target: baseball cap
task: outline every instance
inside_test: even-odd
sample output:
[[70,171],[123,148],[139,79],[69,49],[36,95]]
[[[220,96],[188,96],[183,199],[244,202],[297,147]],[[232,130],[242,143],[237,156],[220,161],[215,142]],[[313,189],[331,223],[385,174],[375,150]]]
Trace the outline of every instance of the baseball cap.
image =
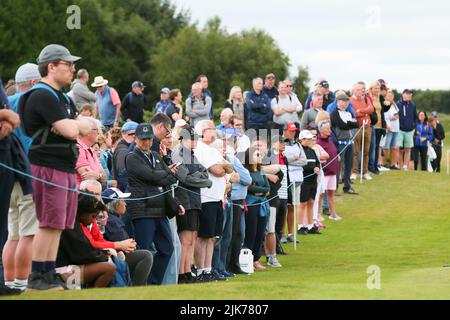
[[329,88],[329,84],[328,81],[323,81],[319,83],[319,86],[325,88]]
[[300,132],[299,140],[300,138],[300,140],[307,139],[311,139],[313,138],[313,134],[308,130],[304,130]]
[[81,60],[81,57],[73,56],[68,49],[61,45],[56,44],[53,44],[46,46],[41,52],[37,60],[37,64],[41,64],[53,61],[60,60],[71,62],[75,62]]
[[336,101],[348,101],[349,99],[348,95],[344,93],[345,94],[342,94],[338,95],[336,99],[338,100]]
[[186,126],[188,127],[184,128],[181,130],[179,139],[180,141],[189,136],[191,140],[194,140],[197,136],[197,134],[195,132],[195,128],[191,126]]
[[34,80],[41,80],[41,76],[38,69],[38,65],[30,63],[27,63],[19,67],[16,73],[15,78],[16,83],[22,83]]
[[299,130],[295,124],[296,123],[290,122],[288,122],[286,127],[285,131],[295,132],[299,131]]
[[271,73],[267,75],[266,75],[265,79],[276,79],[276,78],[275,74]]
[[109,188],[102,193],[103,202],[106,204],[107,204],[115,200],[126,199],[130,197],[131,195],[131,193],[124,193],[118,189],[116,188]]
[[161,92],[162,93],[166,93],[164,94],[170,93],[170,89],[168,88],[165,88],[161,89],[160,93]]
[[149,139],[153,139],[154,137],[153,130],[151,124],[145,123],[139,125],[136,130],[136,137],[141,140]]
[[134,122],[128,122],[126,123],[125,123],[121,130],[122,134],[123,133],[130,131],[135,131],[137,128],[138,127],[138,123]]
[[138,87],[142,89],[146,88],[146,86],[140,81],[135,81],[134,83],[133,81],[132,88]]
[[431,115],[433,118],[437,118],[438,116],[438,112],[434,111],[431,113]]
[[413,91],[410,89],[405,89],[403,92],[403,94],[413,94]]

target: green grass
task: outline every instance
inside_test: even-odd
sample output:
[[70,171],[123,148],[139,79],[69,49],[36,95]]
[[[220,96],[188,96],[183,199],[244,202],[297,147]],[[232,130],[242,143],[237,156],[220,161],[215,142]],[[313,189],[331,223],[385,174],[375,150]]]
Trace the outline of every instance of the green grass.
[[[446,173],[436,174],[409,172],[389,172],[361,185],[357,182],[355,187],[362,195],[354,197],[344,195],[337,198],[338,213],[345,219],[341,222],[327,221],[327,227],[322,235],[303,236],[296,252],[291,244],[286,247],[289,255],[280,257],[283,268],[275,270],[271,269],[248,276],[241,276],[224,283],[162,287],[92,290],[57,293],[27,293],[14,299],[161,299],[188,299],[209,300],[254,299],[450,299],[450,268],[442,267],[450,262],[450,185]],[[381,270],[381,290],[369,290],[366,283],[369,276],[366,272],[370,265],[377,265]]]

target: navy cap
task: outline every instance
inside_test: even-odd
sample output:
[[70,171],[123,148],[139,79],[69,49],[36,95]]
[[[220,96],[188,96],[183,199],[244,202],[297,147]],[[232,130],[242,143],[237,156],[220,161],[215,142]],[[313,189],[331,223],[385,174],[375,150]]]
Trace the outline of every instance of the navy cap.
[[133,81],[132,88],[138,87],[142,89],[144,89],[147,87],[140,81],[135,81],[134,83]]
[[107,204],[115,200],[127,199],[128,198],[131,196],[131,193],[122,193],[119,189],[115,188],[109,188],[102,193],[103,202],[106,204]]
[[154,138],[153,130],[151,124],[145,123],[139,125],[136,130],[136,136],[139,140],[152,139]]
[[405,89],[403,92],[403,94],[413,94],[413,91],[410,89]]

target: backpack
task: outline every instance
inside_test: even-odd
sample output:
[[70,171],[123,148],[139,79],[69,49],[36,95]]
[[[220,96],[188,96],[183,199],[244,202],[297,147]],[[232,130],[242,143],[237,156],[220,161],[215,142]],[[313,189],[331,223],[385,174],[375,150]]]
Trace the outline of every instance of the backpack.
[[114,261],[115,267],[116,267],[114,276],[110,284],[110,287],[127,287],[131,286],[131,279],[129,269],[126,260],[121,260],[117,257],[115,256],[111,256],[113,263]]
[[[52,126],[43,126],[34,133],[31,137],[31,143],[38,137],[42,135],[41,141],[39,145],[31,145],[30,150],[35,150],[42,147],[51,148],[72,148],[76,155],[76,144],[47,144],[47,139],[49,134],[52,129]],[[25,114],[25,104],[31,93],[37,90],[41,89],[45,90],[49,92],[55,97],[58,102],[60,102],[60,99],[56,92],[50,87],[42,83],[38,83],[25,93],[21,98],[19,102],[18,109],[18,113],[21,119],[21,127],[24,133],[28,135],[25,128],[23,119]],[[75,117],[77,112],[72,100],[65,93],[63,94],[67,104],[66,103],[67,110],[70,115],[72,112]]]

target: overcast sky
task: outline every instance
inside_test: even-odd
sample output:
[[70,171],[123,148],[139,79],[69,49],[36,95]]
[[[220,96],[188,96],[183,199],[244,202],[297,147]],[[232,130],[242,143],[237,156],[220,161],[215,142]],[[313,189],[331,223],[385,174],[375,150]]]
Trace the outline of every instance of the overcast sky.
[[333,89],[348,88],[357,81],[362,80],[368,83],[383,77],[392,88],[401,89],[407,88],[422,89],[450,89],[450,3],[443,0],[420,1],[394,0],[369,1],[363,0],[338,1],[326,0],[305,1],[300,0],[171,0],[180,8],[189,9],[193,20],[202,28],[208,18],[218,15],[229,32],[237,32],[255,27],[263,29],[271,34],[281,48],[290,58],[292,76],[298,65],[309,65],[312,82],[323,76],[329,80]]

